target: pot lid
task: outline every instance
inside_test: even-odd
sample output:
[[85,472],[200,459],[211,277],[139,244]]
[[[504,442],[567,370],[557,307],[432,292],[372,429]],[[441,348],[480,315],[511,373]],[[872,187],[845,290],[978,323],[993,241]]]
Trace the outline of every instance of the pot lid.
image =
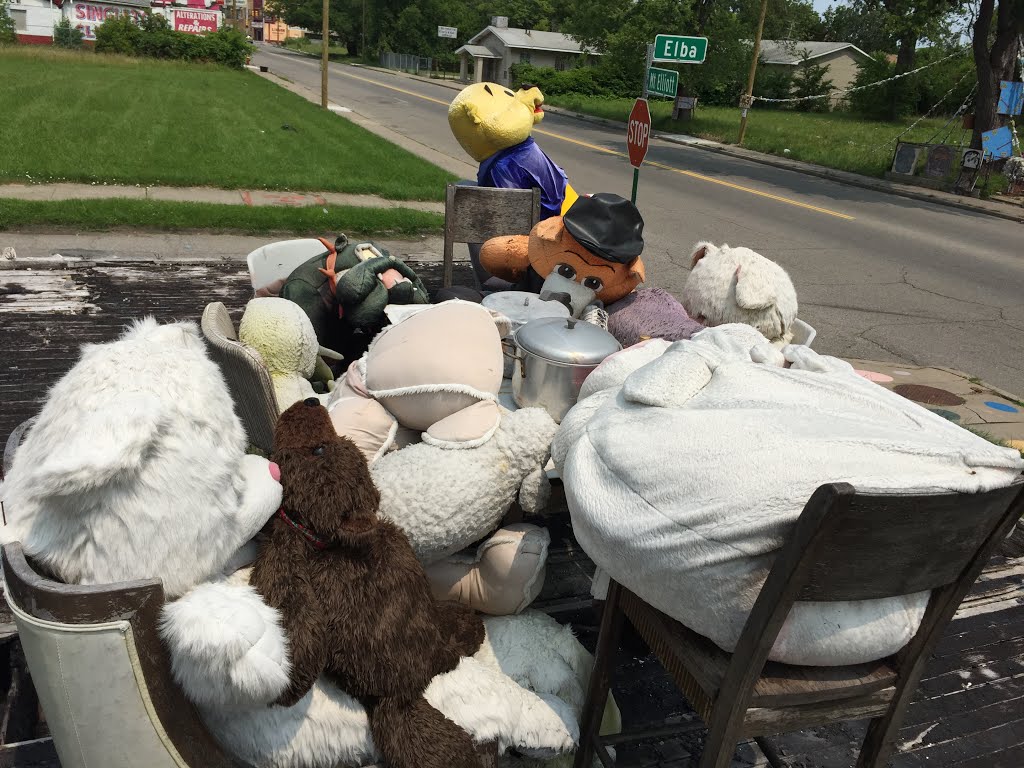
[[521,325],[534,319],[545,318],[569,317],[569,308],[560,302],[549,300],[541,300],[537,294],[523,291],[500,291],[485,296],[482,301],[484,307],[499,312],[510,319],[514,325]]
[[570,318],[548,318],[529,321],[515,332],[515,341],[524,351],[553,362],[574,365],[596,365],[621,348],[619,342],[608,332],[593,324]]

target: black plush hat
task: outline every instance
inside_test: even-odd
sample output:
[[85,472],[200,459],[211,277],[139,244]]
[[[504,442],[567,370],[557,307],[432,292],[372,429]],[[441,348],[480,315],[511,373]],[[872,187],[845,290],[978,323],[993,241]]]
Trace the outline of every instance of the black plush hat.
[[626,264],[641,254],[644,246],[642,234],[644,224],[641,214],[633,203],[613,193],[598,193],[591,196],[578,198],[563,216],[564,225],[571,235],[591,252],[611,262]]

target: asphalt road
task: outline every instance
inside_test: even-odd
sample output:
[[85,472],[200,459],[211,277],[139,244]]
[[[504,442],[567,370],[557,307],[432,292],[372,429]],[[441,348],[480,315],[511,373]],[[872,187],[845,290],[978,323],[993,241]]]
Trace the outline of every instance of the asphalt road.
[[[691,248],[699,239],[750,247],[786,267],[797,288],[801,317],[818,330],[815,348],[826,354],[959,368],[1013,393],[1024,394],[1024,226],[1011,221],[886,194],[656,140],[651,144],[640,179],[637,203],[646,221],[644,258],[649,282],[678,294],[687,277]],[[470,177],[475,168],[450,134],[445,110],[456,92],[429,82],[334,63],[330,67],[329,96],[333,102],[447,156]],[[631,194],[632,172],[625,155],[625,132],[549,113],[534,134],[545,151],[564,168],[577,191]],[[317,60],[263,49],[253,61],[295,82],[319,90],[320,76]]]

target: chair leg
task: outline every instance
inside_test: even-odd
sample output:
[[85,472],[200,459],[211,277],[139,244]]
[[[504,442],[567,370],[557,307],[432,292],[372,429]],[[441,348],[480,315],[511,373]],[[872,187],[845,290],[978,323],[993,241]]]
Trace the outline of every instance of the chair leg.
[[700,761],[699,768],[730,768],[739,738],[739,728],[729,723],[728,711],[723,716],[713,712]]
[[587,696],[581,719],[579,744],[574,761],[574,768],[591,768],[596,747],[603,750],[597,743],[598,735],[610,688],[611,676],[614,669],[614,659],[617,651],[622,628],[623,615],[621,607],[622,586],[613,580],[610,583],[602,617],[596,650],[594,667],[592,672]]

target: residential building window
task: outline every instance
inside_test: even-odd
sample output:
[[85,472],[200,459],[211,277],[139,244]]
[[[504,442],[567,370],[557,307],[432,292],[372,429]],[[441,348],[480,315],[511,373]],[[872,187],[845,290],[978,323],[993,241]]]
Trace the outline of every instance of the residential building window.
[[21,32],[23,33],[27,31],[27,10],[8,9],[8,12],[13,21],[16,32]]
[[531,61],[531,52],[527,50],[520,50],[519,62],[522,63],[529,64]]
[[556,55],[555,60],[555,67],[556,71],[565,71],[567,68],[567,61],[568,57],[565,55]]

